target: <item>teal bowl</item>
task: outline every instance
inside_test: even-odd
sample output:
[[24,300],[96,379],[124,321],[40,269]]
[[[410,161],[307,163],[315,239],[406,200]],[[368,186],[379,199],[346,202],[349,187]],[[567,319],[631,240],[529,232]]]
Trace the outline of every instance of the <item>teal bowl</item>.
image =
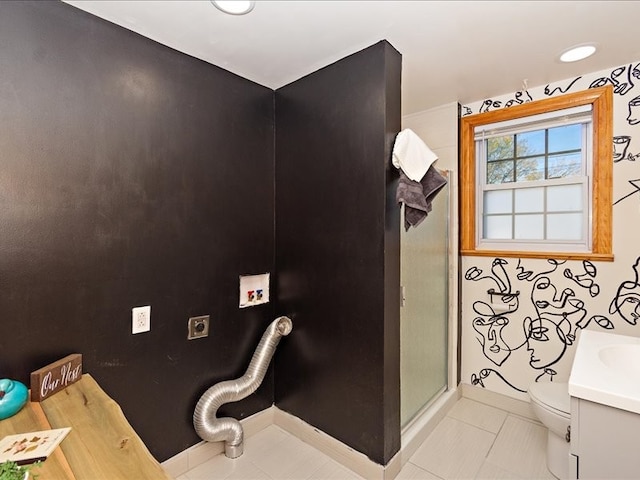
[[28,390],[26,386],[20,382],[8,379],[0,379],[0,420],[13,416],[26,404],[28,397]]

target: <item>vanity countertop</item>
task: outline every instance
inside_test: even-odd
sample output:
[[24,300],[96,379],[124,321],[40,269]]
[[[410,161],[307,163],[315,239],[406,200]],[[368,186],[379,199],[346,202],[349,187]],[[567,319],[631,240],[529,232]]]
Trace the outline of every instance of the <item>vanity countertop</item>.
[[573,364],[569,380],[569,392],[571,396],[640,414],[640,338],[596,331],[583,330],[580,334]]

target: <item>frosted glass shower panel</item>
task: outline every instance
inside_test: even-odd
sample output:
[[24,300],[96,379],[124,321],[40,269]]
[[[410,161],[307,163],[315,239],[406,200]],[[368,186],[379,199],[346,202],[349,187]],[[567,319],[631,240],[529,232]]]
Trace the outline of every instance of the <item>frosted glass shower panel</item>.
[[404,300],[401,309],[401,422],[404,426],[447,386],[448,275],[448,200],[450,188],[448,183],[435,198],[432,204],[433,209],[428,216],[419,226],[401,234],[401,281],[404,292]]

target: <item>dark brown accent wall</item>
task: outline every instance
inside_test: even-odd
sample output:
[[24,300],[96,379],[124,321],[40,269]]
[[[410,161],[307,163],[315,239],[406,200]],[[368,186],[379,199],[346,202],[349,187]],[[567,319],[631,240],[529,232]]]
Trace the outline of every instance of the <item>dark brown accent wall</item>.
[[298,417],[361,452],[377,463],[385,465],[400,448],[399,317],[400,281],[399,209],[395,201],[396,170],[391,168],[391,151],[394,138],[400,128],[400,89],[401,55],[384,41],[320,70],[276,91],[276,249],[278,312],[292,316],[295,333],[281,345],[276,357],[275,396],[278,407]]
[[[396,174],[390,163],[392,141],[400,128],[400,55],[384,41],[278,90],[274,112],[274,91],[185,55],[58,1],[1,1],[0,6],[0,376],[28,382],[29,372],[74,352],[83,353],[84,369],[113,397],[156,458],[162,461],[200,441],[192,426],[193,409],[200,395],[213,383],[242,376],[261,335],[277,313],[293,316],[294,332],[280,343],[275,366],[256,393],[244,400],[223,406],[219,414],[243,418],[274,403],[384,465],[400,447],[399,390],[399,211],[394,198]],[[272,304],[239,310],[239,275],[272,272]],[[151,332],[131,335],[131,307],[151,305]],[[187,341],[187,318],[211,314],[210,337]],[[277,260],[274,256],[274,217],[277,224]]]
[[[156,458],[161,461],[198,442],[191,419],[197,398],[213,383],[242,375],[265,327],[274,318],[272,304],[240,310],[238,278],[240,274],[274,272],[274,126],[273,91],[171,49],[60,2],[1,2],[0,7],[0,378],[8,377],[27,382],[29,372],[75,351],[84,355],[84,367],[116,401]],[[273,377],[270,373],[258,392],[242,402],[225,405],[220,413],[242,418],[273,404]],[[187,317],[211,314],[211,333],[209,338],[187,341]],[[131,335],[131,307],[151,304],[151,332]]]

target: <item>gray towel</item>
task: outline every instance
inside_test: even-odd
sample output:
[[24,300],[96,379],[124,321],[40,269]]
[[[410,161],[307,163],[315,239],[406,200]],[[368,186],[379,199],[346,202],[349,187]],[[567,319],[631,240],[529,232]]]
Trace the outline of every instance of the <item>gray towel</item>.
[[440,190],[446,185],[447,181],[432,164],[420,182],[410,180],[400,169],[400,176],[396,196],[397,203],[405,203],[405,231],[408,231],[411,226],[416,227],[424,220],[432,209],[432,201]]

